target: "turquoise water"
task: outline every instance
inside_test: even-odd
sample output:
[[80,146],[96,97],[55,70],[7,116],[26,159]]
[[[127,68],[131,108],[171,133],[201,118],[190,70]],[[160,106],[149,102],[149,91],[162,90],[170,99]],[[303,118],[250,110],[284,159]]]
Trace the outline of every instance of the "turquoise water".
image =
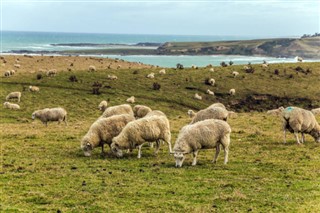
[[[11,51],[25,50],[32,51],[53,51],[79,49],[114,48],[119,48],[124,47],[120,45],[116,47],[112,45],[101,47],[91,47],[87,46],[83,47],[65,46],[54,46],[50,44],[71,43],[82,43],[105,44],[117,44],[130,45],[144,42],[161,43],[173,41],[181,42],[196,41],[209,41],[236,40],[257,39],[260,37],[228,36],[207,36],[185,35],[140,35],[118,34],[99,34],[77,33],[64,33],[42,32],[17,32],[3,31],[1,34],[1,53],[7,53]],[[186,68],[192,65],[203,66],[210,64],[218,65],[223,61],[228,62],[231,60],[234,64],[261,63],[264,59],[270,63],[289,62],[295,62],[294,58],[281,58],[263,57],[218,55],[210,56],[169,56],[147,55],[132,55],[128,56],[112,55],[94,55],[100,57],[120,58],[128,61],[139,62],[166,67],[175,67],[177,63],[182,63]]]

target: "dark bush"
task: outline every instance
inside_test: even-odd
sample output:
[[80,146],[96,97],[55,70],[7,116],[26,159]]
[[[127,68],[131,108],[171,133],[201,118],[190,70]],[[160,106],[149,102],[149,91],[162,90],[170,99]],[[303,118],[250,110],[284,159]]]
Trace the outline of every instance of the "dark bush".
[[155,82],[154,84],[153,82],[153,90],[160,90],[161,86],[159,83]]
[[179,63],[176,65],[177,69],[184,69],[184,66],[181,64]]
[[234,62],[233,61],[229,61],[229,64],[230,66],[234,64]]
[[74,82],[78,82],[78,80],[76,76],[75,75],[71,75],[69,78],[69,81]]
[[254,73],[255,71],[255,70],[251,65],[247,68],[249,69],[245,69],[245,72],[248,73]]
[[37,80],[39,80],[43,78],[43,75],[40,73],[39,72],[36,76]]
[[219,64],[223,67],[227,67],[228,66],[224,61]]
[[279,70],[277,69],[275,69],[274,72],[275,75],[279,75]]
[[138,74],[140,72],[138,70],[134,70],[133,73],[134,74]]
[[99,91],[102,86],[102,84],[97,81],[98,82],[94,82],[92,86],[92,93],[98,95],[102,93]]

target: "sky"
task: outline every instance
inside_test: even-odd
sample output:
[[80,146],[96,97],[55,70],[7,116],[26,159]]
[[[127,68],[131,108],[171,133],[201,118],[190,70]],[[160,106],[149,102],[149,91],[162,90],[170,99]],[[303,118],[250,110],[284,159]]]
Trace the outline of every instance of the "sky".
[[190,1],[172,0],[145,0],[137,1],[129,0],[125,1],[95,0],[91,1],[77,0],[1,0],[1,30],[26,31],[103,33],[144,34],[202,35],[225,35],[278,37],[285,36],[298,36],[320,32],[320,0],[240,0],[218,0],[206,1],[196,0]]

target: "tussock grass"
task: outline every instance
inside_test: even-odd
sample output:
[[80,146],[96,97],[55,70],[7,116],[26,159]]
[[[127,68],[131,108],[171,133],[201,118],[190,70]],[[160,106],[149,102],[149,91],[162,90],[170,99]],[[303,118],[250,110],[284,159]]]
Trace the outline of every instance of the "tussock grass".
[[[40,93],[22,92],[21,111],[12,111],[0,108],[1,166],[1,183],[0,210],[6,212],[189,212],[316,212],[320,211],[320,146],[308,135],[306,144],[300,146],[296,145],[293,135],[288,135],[288,144],[282,144],[281,120],[255,110],[263,110],[283,104],[290,105],[292,99],[307,98],[309,103],[297,102],[299,106],[309,108],[319,106],[319,84],[320,74],[319,63],[305,63],[301,64],[273,64],[265,71],[255,64],[255,74],[245,74],[241,66],[233,66],[225,68],[215,68],[216,72],[212,73],[205,68],[194,70],[188,69],[176,71],[170,68],[164,76],[156,75],[155,79],[148,79],[144,76],[155,69],[140,69],[138,74],[132,74],[132,70],[100,70],[94,74],[79,70],[73,73],[79,81],[73,83],[68,80],[70,73],[62,72],[55,77],[36,80],[36,73],[20,73],[10,78],[1,78],[0,95],[3,99],[11,91],[22,91],[22,85],[36,85],[40,87]],[[118,159],[109,153],[106,158],[100,158],[100,149],[95,149],[91,158],[84,157],[79,147],[81,138],[100,114],[96,107],[102,99],[109,99],[109,105],[121,104],[131,95],[135,96],[138,104],[144,104],[156,109],[164,111],[169,117],[174,142],[181,127],[191,122],[186,113],[188,109],[198,110],[218,101],[239,112],[237,116],[229,120],[232,129],[230,154],[228,165],[223,165],[223,152],[215,165],[211,163],[215,150],[203,150],[199,152],[199,163],[196,167],[191,166],[192,156],[188,156],[182,168],[178,169],[174,168],[174,159],[168,152],[167,147],[163,145],[158,156],[154,156],[152,149],[147,146],[143,148],[141,159],[136,159],[137,151],[125,155],[123,159]],[[69,125],[50,123],[47,129],[40,121],[31,121],[31,113],[37,108],[64,106],[68,112]],[[264,94],[280,97],[279,104],[261,100],[241,106],[234,103],[242,101],[254,94]],[[206,77],[214,77],[218,85],[211,89],[219,96],[214,97],[204,94],[208,86],[203,83]],[[112,88],[103,87],[100,95],[91,95],[91,86],[94,81],[99,81]],[[311,74],[304,75],[291,70],[297,66],[313,69]],[[205,97],[202,101],[194,100],[193,96],[196,91]],[[107,74],[116,74],[119,80],[111,81],[106,79]],[[152,89],[153,82],[161,83],[161,88],[158,92]],[[236,96],[232,97],[227,95],[230,88],[236,88]],[[241,75],[234,79],[231,74],[233,70],[239,71]],[[280,75],[276,76],[272,74],[274,69],[280,69]],[[250,104],[258,107],[250,113]],[[294,78],[288,78],[288,74],[293,74]],[[196,88],[193,90],[184,89],[187,87]],[[281,100],[289,100],[287,104]],[[286,68],[287,75],[283,73]]]

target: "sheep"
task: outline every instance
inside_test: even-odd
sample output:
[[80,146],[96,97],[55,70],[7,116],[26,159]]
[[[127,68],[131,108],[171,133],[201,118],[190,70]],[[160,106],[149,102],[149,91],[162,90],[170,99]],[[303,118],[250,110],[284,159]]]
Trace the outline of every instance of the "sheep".
[[96,71],[96,67],[94,65],[90,65],[88,69],[89,72],[95,72]]
[[32,92],[39,92],[40,88],[39,90],[39,87],[35,86],[29,86],[29,91]]
[[40,119],[44,125],[45,124],[47,126],[49,121],[58,121],[59,125],[61,121],[64,121],[65,125],[67,125],[67,112],[64,108],[58,107],[56,108],[46,108],[41,110],[37,110],[32,113],[32,118],[33,120],[36,118]]
[[210,72],[214,72],[215,71],[214,68],[210,68],[209,70]]
[[128,115],[134,116],[134,114],[132,108],[129,104],[122,104],[124,105],[120,105],[109,107],[106,109],[105,110],[101,116],[101,117],[105,117],[106,118],[114,115],[125,114],[130,114]]
[[16,68],[20,68],[22,66],[19,64],[14,64],[15,69]]
[[193,124],[200,121],[208,119],[217,119],[227,121],[229,113],[227,110],[221,107],[213,107],[209,106],[208,108],[198,111],[195,115],[190,123],[191,124]]
[[194,96],[195,99],[202,100],[202,96],[200,96],[197,92]]
[[98,106],[98,109],[103,112],[107,109],[108,103],[107,101],[103,100],[103,102],[102,100]]
[[15,70],[10,70],[10,75],[14,75],[15,74]]
[[142,105],[135,105],[133,108],[134,116],[137,118],[141,118],[145,116],[150,112],[153,110],[149,107]]
[[160,139],[168,143],[170,153],[172,152],[171,143],[171,136],[169,120],[164,116],[159,116],[155,115],[153,116],[148,116],[131,122],[127,124],[119,135],[112,140],[111,149],[114,154],[118,157],[122,157],[122,151],[120,150],[127,149],[132,149],[138,147],[138,158],[141,158],[141,149],[143,144],[147,142],[156,142],[155,154],[157,154],[159,150],[160,146]]
[[234,88],[233,88],[229,90],[229,95],[235,95],[235,91],[236,92]]
[[207,108],[216,107],[220,107],[224,109],[226,109],[225,105],[221,103],[215,103],[211,105]]
[[232,74],[235,79],[239,74],[239,72],[235,71],[233,71]]
[[129,97],[126,101],[126,102],[131,103],[135,103],[135,98],[136,97],[133,96]]
[[154,73],[151,73],[147,75],[147,78],[154,78],[154,76],[155,78]]
[[107,75],[107,79],[113,80],[117,80],[119,78],[115,75]]
[[214,86],[215,82],[215,79],[211,78],[208,80],[208,83],[212,86]]
[[6,77],[10,77],[11,75],[11,74],[10,70],[6,71],[4,73],[5,78]]
[[316,109],[312,109],[311,112],[315,115],[316,115],[320,114],[320,108],[314,108]]
[[207,94],[212,95],[214,96],[214,92],[208,89],[206,92]]
[[298,133],[301,133],[302,137],[301,136],[301,141],[303,144],[305,140],[304,133],[310,134],[316,141],[316,142],[320,142],[320,126],[317,122],[314,115],[311,111],[305,110],[301,108],[295,107],[286,107],[282,112],[283,123],[284,139],[284,143],[286,143],[286,130],[289,130],[289,132],[294,133],[297,143],[300,144]]
[[152,111],[145,115],[144,117],[158,116],[162,116],[166,117],[166,114],[159,110],[152,110]]
[[16,110],[20,109],[20,106],[17,104],[13,104],[9,102],[4,102],[3,107],[4,105],[4,109],[5,108]]
[[190,118],[192,118],[197,114],[192,110],[188,110],[187,114],[188,114]]
[[268,110],[266,113],[270,115],[280,116],[282,113],[284,109],[284,107],[280,106],[282,107],[276,108],[278,109]]
[[200,149],[208,149],[215,148],[216,152],[212,163],[216,163],[218,156],[220,152],[220,145],[222,145],[224,152],[224,164],[227,164],[228,160],[228,156],[229,150],[231,129],[227,122],[220,120],[212,119],[208,119],[191,125],[187,125],[183,127],[180,131],[177,139],[173,149],[173,152],[176,164],[175,167],[181,167],[185,159],[185,154],[193,153],[193,157],[192,166],[195,166],[197,163],[197,156]]
[[268,68],[268,64],[263,64],[261,65],[263,69],[267,69]]
[[191,68],[193,69],[197,69],[199,68],[195,65],[192,65]]
[[50,69],[52,70],[48,70],[46,73],[47,76],[51,77],[56,75],[57,74],[57,70],[55,69]]
[[19,102],[20,102],[21,96],[21,92],[13,92],[9,93],[6,97],[6,101],[10,100],[11,99],[17,99],[18,101]]
[[120,69],[121,67],[121,65],[119,65],[118,64],[117,69]]
[[91,126],[89,130],[83,138],[82,137],[81,144],[81,149],[83,150],[84,154],[86,157],[91,156],[91,153],[94,148],[100,146],[102,151],[101,154],[104,155],[104,144],[108,144],[110,146],[111,143],[113,138],[118,135],[127,124],[128,123],[134,120],[134,116],[127,114],[124,114],[120,115],[116,115],[106,118],[101,118],[95,121]]
[[295,59],[297,62],[303,62],[303,58],[298,56],[296,56]]
[[159,74],[164,75],[162,74],[166,74],[166,70],[165,69],[161,69],[159,72]]

